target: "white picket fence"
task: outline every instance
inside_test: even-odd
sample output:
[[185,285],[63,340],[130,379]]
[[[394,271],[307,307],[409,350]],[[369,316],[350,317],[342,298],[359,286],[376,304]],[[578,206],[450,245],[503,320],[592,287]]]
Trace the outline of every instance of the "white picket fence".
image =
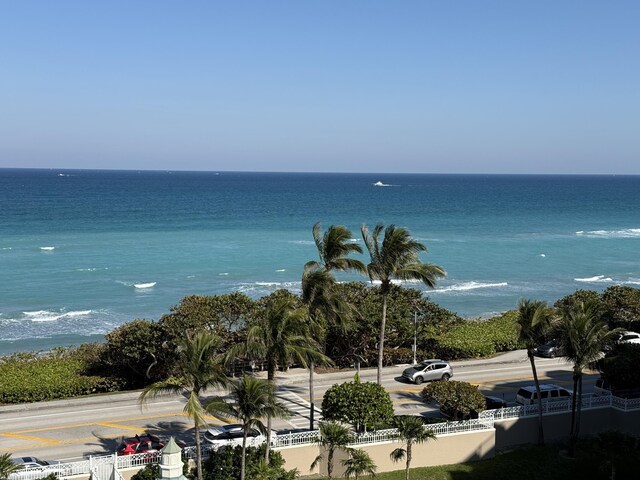
[[[53,473],[61,479],[77,475],[93,474],[94,480],[122,480],[117,470],[142,466],[160,462],[161,452],[151,452],[131,455],[119,456],[114,454],[98,456],[92,456],[88,459],[76,462],[61,463],[39,468],[24,469],[10,475],[8,480],[39,480]],[[492,429],[495,421],[514,418],[534,416],[538,414],[538,405],[529,405],[503,408],[481,412],[478,419],[437,423],[425,425],[425,429],[430,429],[436,436]],[[582,409],[612,408],[623,411],[640,410],[640,399],[625,399],[612,396],[602,396],[582,395]],[[273,448],[284,448],[293,446],[313,444],[319,437],[319,430],[279,434],[273,440]],[[394,441],[397,437],[397,429],[385,429],[356,434],[353,445]],[[571,411],[571,400],[558,402],[551,402],[543,405],[543,414],[551,414]],[[183,458],[195,458],[195,445],[183,448]],[[202,457],[207,458],[212,447],[208,445],[202,445]]]

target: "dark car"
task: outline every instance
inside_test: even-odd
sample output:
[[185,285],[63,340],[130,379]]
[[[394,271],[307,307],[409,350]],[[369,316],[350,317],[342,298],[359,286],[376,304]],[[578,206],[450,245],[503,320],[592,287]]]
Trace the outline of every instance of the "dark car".
[[549,358],[553,358],[564,355],[564,351],[560,343],[556,340],[552,340],[540,346],[535,349],[535,353],[540,356]]
[[[443,417],[454,420],[461,420],[478,419],[479,413],[475,411],[471,411],[468,415],[462,415],[455,412],[449,411],[441,406],[440,408],[440,412]],[[507,403],[505,400],[498,397],[485,395],[485,410],[493,410],[507,407]]]
[[507,407],[507,402],[503,399],[498,397],[485,395],[485,398],[486,410],[492,410],[496,409],[505,408]]
[[135,435],[134,437],[124,438],[116,450],[117,455],[130,455],[139,453],[156,452],[163,448],[165,444],[159,437],[149,434]]

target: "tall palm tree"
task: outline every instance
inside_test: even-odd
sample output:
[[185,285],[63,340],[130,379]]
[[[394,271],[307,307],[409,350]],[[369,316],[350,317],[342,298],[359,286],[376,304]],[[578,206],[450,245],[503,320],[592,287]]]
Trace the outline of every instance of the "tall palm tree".
[[202,465],[200,428],[206,425],[205,412],[200,396],[203,391],[210,388],[223,387],[228,386],[228,379],[224,372],[222,356],[217,353],[221,343],[220,338],[209,332],[199,332],[191,336],[187,336],[179,345],[176,366],[176,376],[155,383],[146,387],[140,395],[139,400],[141,405],[162,394],[175,393],[184,395],[187,399],[184,409],[185,414],[194,421],[194,429],[196,448],[196,463],[198,480],[202,480]]
[[550,326],[551,313],[549,308],[545,302],[535,300],[521,299],[518,304],[518,315],[517,320],[519,341],[525,345],[530,363],[537,393],[538,405],[538,445],[544,445],[544,439],[542,407],[542,401],[539,381],[535,363],[534,350],[544,339],[546,334],[549,330]]
[[11,453],[6,453],[0,454],[0,480],[8,480],[9,476],[22,468],[18,465],[13,463],[11,459]]
[[569,449],[569,454],[573,457],[579,433],[582,398],[582,387],[583,371],[602,357],[602,350],[608,345],[614,342],[620,333],[620,329],[609,330],[606,322],[602,320],[600,305],[593,301],[578,303],[563,312],[557,328],[566,359],[573,365],[573,384],[572,409]]
[[344,473],[346,478],[350,478],[352,474],[356,480],[358,480],[359,476],[363,474],[374,477],[377,468],[374,462],[368,453],[361,449],[349,449],[349,458],[341,462],[344,467],[346,467]]
[[425,442],[431,439],[438,439],[432,431],[425,428],[424,423],[420,417],[407,415],[408,416],[396,416],[393,423],[398,430],[398,438],[406,444],[406,449],[398,448],[392,451],[390,455],[391,459],[396,462],[406,458],[406,462],[405,479],[409,480],[410,476],[410,465],[412,457],[412,448],[413,444],[417,444]]
[[[307,314],[303,309],[295,308],[292,298],[287,296],[276,296],[268,302],[263,314],[248,328],[246,342],[237,345],[228,351],[227,358],[233,358],[240,355],[256,359],[261,359],[266,362],[268,382],[274,383],[277,367],[286,367],[292,363],[297,362],[306,368],[311,360],[318,362],[326,361],[326,356],[319,352],[317,343],[311,338],[306,321]],[[271,417],[267,416],[267,441],[265,458],[268,462],[270,451],[271,425]]]
[[[333,461],[336,450],[347,450],[348,446],[353,440],[353,436],[349,428],[339,423],[331,421],[320,422],[320,435],[316,440],[316,444],[325,449],[327,453],[327,469],[328,479],[332,478],[334,463]],[[316,467],[320,461],[324,460],[324,456],[321,452],[314,460],[310,467],[312,469]]]
[[246,444],[249,431],[255,428],[265,433],[266,428],[261,419],[270,418],[286,418],[292,415],[282,402],[278,401],[275,393],[273,384],[264,380],[249,376],[245,374],[242,378],[230,384],[230,401],[225,401],[219,398],[214,399],[206,405],[206,410],[211,413],[236,419],[242,423],[243,433],[241,465],[240,480],[245,480],[246,450]]
[[[371,261],[367,267],[368,274],[371,281],[380,281],[380,292],[382,296],[382,317],[379,338],[379,347],[377,381],[380,385],[382,374],[387,307],[387,298],[393,279],[402,280],[418,280],[431,289],[436,286],[436,279],[446,275],[445,270],[438,266],[420,262],[419,253],[427,251],[427,246],[413,239],[407,229],[390,225],[385,228],[383,224],[378,224],[371,233],[364,223],[361,227],[362,236],[370,256]],[[384,238],[380,242],[380,235],[384,230]]]
[[[316,339],[324,336],[323,322],[332,321],[345,327],[352,315],[353,309],[335,290],[336,282],[332,270],[346,271],[353,270],[359,273],[366,273],[366,267],[361,261],[347,257],[353,253],[362,253],[362,247],[352,242],[352,232],[347,227],[331,225],[323,235],[321,225],[318,221],[313,227],[312,233],[318,251],[319,261],[310,261],[305,264],[302,280],[302,300],[308,306],[312,331]],[[310,430],[314,428],[315,405],[314,400],[314,371],[315,363],[310,360],[309,365],[310,415]]]
[[312,232],[319,256],[319,261],[310,261],[305,264],[305,270],[321,268],[328,271],[334,270],[343,271],[355,271],[362,274],[366,273],[366,266],[358,260],[347,257],[354,253],[362,253],[362,248],[352,240],[352,233],[347,227],[339,225],[338,226],[332,225],[322,235],[322,228],[319,222],[313,226]]

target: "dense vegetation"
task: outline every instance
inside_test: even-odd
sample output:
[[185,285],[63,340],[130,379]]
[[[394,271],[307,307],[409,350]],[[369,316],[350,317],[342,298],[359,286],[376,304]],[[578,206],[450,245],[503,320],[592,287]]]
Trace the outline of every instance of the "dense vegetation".
[[[291,298],[297,308],[304,312],[306,307],[298,297],[289,292],[281,290],[255,301],[242,293],[208,296],[187,296],[157,321],[137,319],[116,328],[106,336],[106,343],[85,346],[67,351],[57,350],[46,355],[22,354],[6,357],[0,361],[0,403],[21,403],[143,387],[174,374],[178,344],[187,334],[207,330],[215,333],[221,338],[220,353],[246,340],[246,332],[263,318],[266,305],[275,298]],[[450,359],[477,358],[524,347],[518,340],[517,311],[510,311],[486,320],[465,320],[428,300],[417,290],[391,285],[389,294],[394,300],[388,304],[384,365],[412,362],[413,355],[414,314],[417,315],[417,359],[436,357]],[[347,322],[325,321],[321,326],[323,332],[319,348],[339,367],[348,367],[358,362],[365,366],[374,366],[377,360],[379,314],[381,307],[381,298],[376,289],[362,282],[335,284],[336,294],[352,305],[355,315]],[[593,301],[598,303],[609,326],[637,330],[640,313],[640,289],[624,286],[611,286],[602,293],[580,290],[557,301],[555,307],[561,312],[580,302]],[[248,368],[249,362],[238,359],[227,367],[230,374]],[[289,365],[277,365],[283,369]]]

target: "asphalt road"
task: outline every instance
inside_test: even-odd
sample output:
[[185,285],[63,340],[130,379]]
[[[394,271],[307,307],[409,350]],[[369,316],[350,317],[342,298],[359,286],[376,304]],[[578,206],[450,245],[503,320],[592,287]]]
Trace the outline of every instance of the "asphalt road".
[[[193,444],[193,429],[190,419],[182,414],[184,403],[182,397],[166,397],[157,399],[142,407],[137,403],[138,394],[134,392],[27,405],[0,407],[0,451],[10,451],[14,456],[34,455],[47,460],[72,461],[91,455],[98,455],[113,452],[123,436],[133,436],[145,432],[155,433],[162,437],[173,435],[189,444]],[[515,401],[515,393],[520,386],[533,383],[529,362],[524,358],[506,363],[481,362],[454,364],[454,380],[463,380],[478,385],[483,393],[499,396],[510,402]],[[296,414],[292,419],[274,421],[274,429],[286,429],[309,428],[308,387],[308,374],[303,370],[289,372],[278,379],[278,394]],[[391,395],[397,414],[438,415],[437,407],[425,405],[420,399],[419,393],[424,386],[413,385],[401,379],[402,367],[389,367],[384,370],[383,385]],[[562,359],[537,359],[538,374],[545,383],[556,383],[571,389],[572,385],[570,366]],[[331,385],[353,379],[354,371],[315,375],[314,395],[318,408],[324,393]],[[584,390],[589,393],[598,374],[590,373],[585,376]],[[362,381],[375,381],[375,369],[361,371]],[[210,417],[211,424],[224,423],[219,418]]]

